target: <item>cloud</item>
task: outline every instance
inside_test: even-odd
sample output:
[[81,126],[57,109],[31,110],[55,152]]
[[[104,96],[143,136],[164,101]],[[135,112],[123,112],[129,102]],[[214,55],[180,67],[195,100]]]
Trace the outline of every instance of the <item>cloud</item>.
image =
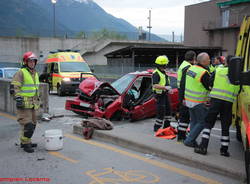
[[156,0],[152,1],[138,0],[124,0],[120,1],[114,0],[94,0],[97,4],[101,6],[104,10],[115,17],[124,19],[136,27],[142,26],[144,30],[148,30],[147,27],[149,23],[148,17],[149,15],[149,9],[151,9],[151,25],[152,27],[151,32],[158,34],[172,34],[173,30],[176,34],[183,35],[184,29],[184,6],[192,4],[202,2],[207,0]]

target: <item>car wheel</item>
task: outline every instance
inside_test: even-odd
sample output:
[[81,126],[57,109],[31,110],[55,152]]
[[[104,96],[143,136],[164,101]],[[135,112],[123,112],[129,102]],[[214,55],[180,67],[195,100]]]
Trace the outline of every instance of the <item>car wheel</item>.
[[249,184],[250,184],[250,170],[249,166],[250,162],[249,164],[250,160],[250,154],[249,150],[248,141],[246,141],[246,145],[245,156],[245,163],[246,177],[246,183]]
[[60,84],[58,84],[57,87],[57,92],[58,96],[63,96],[65,94],[63,92]]
[[49,94],[52,94],[53,89],[52,84],[48,83],[49,86],[48,89]]
[[110,120],[113,121],[121,121],[122,119],[122,115],[121,111],[117,111],[111,116]]

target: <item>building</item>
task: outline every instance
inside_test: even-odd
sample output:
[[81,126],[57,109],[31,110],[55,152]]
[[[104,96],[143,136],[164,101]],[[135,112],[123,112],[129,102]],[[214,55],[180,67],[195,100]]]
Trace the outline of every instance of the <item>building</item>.
[[212,0],[205,2],[201,3],[187,6],[185,8],[185,15],[184,38],[184,46],[194,46],[198,47],[202,46],[211,47],[222,47],[222,55],[226,56],[235,54],[236,47],[240,26],[244,16],[250,16],[250,0]]
[[157,44],[136,44],[105,54],[107,58],[107,65],[110,66],[124,66],[122,65],[137,67],[143,67],[154,66],[155,59],[160,55],[166,55],[168,58],[170,62],[169,61],[168,67],[173,68],[177,68],[182,61],[184,60],[184,56],[187,51],[190,50],[194,50],[197,54],[203,52],[207,52],[210,56],[214,56],[218,55],[221,51],[221,47],[192,47],[190,46],[188,47],[181,44],[161,44],[163,45]]

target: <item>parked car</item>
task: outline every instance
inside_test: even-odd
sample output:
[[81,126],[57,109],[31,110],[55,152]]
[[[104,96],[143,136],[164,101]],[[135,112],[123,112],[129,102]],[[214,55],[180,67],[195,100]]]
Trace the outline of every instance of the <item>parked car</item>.
[[0,68],[0,78],[3,78],[12,79],[14,75],[19,69],[20,68],[9,67],[5,67],[7,68]]
[[[94,78],[89,78],[82,81],[79,87],[78,96],[73,99],[66,99],[65,109],[70,110],[74,112],[85,116],[100,117],[113,120],[120,120],[123,118],[128,118],[132,121],[152,117],[156,115],[156,100],[152,91],[152,70],[150,71],[137,72],[129,73],[110,84],[106,82],[101,82]],[[177,84],[177,73],[167,73],[170,79],[170,83],[172,88],[168,93],[168,97],[170,100],[170,104],[171,110],[173,114],[177,112],[178,97]]]

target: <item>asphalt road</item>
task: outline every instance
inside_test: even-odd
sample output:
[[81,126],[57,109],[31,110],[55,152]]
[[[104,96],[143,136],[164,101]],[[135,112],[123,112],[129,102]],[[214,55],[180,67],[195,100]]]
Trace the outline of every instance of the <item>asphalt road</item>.
[[[152,155],[142,154],[109,144],[94,140],[85,140],[78,136],[72,134],[72,124],[80,122],[81,118],[70,116],[55,119],[49,122],[42,122],[38,124],[33,140],[39,145],[35,152],[31,154],[25,153],[18,145],[18,126],[14,117],[1,113],[0,116],[0,125],[1,135],[0,144],[1,148],[0,157],[0,163],[1,167],[0,174],[0,183],[33,183],[72,184],[102,184],[106,183],[125,184],[130,183],[134,184],[147,183],[153,183],[164,184],[168,183],[185,184],[189,183],[196,184],[202,183],[215,184],[225,183],[226,184],[237,184],[241,182],[232,179],[197,169],[189,167],[166,160],[158,158]],[[64,133],[64,145],[62,150],[54,152],[49,152],[45,150],[45,144],[43,134],[45,130],[58,128],[62,129]],[[18,182],[12,180],[19,180]],[[28,180],[34,180],[29,182]]]
[[[36,131],[34,135],[33,141],[38,143],[38,147],[34,153],[30,154],[24,152],[18,145],[18,137],[19,125],[15,122],[15,117],[0,112],[0,145],[1,149],[0,154],[0,184],[17,183],[45,183],[60,184],[102,184],[106,183],[125,184],[130,183],[134,184],[145,183],[152,183],[165,184],[169,183],[184,184],[190,183],[194,184],[199,183],[218,184],[222,183],[229,184],[237,184],[242,182],[230,178],[180,164],[156,157],[153,155],[139,153],[120,147],[95,140],[85,140],[78,136],[72,134],[72,125],[80,123],[82,118],[75,114],[64,110],[64,104],[66,97],[59,97],[55,95],[50,95],[50,114],[63,115],[65,117],[52,119],[50,122],[40,122],[37,127]],[[49,152],[45,150],[44,132],[49,129],[62,129],[64,134],[64,145],[62,150],[54,152]],[[34,180],[29,182],[24,180]],[[19,182],[15,181],[10,180],[19,180]],[[123,122],[119,122],[121,125]]]

